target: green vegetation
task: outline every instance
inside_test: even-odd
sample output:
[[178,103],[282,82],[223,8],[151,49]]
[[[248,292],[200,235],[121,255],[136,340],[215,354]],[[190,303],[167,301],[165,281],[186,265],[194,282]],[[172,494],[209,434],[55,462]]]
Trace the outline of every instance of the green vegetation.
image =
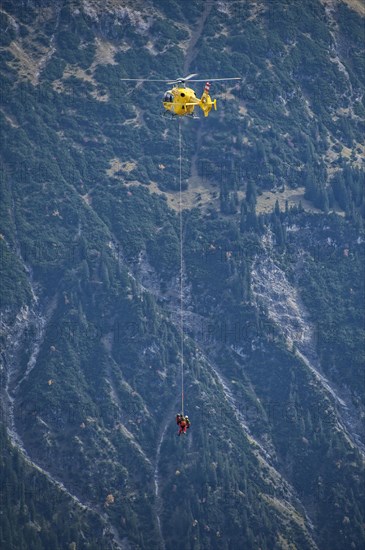
[[[122,7],[72,3],[60,8],[3,1],[1,15],[1,50],[0,299],[2,314],[0,383],[2,401],[0,546],[34,550],[127,547],[141,549],[165,547],[230,550],[244,545],[248,550],[361,548],[364,538],[363,460],[358,448],[348,439],[331,395],[285,338],[285,328],[272,319],[255,294],[252,270],[269,255],[301,298],[316,337],[313,348],[325,377],[345,397],[350,412],[362,413],[365,402],[361,384],[363,364],[364,238],[363,106],[364,66],[363,19],[342,2],[330,14],[319,0],[285,2],[279,1],[214,3],[153,0],[148,11],[128,3]],[[218,111],[202,121],[182,120],[184,189],[190,175],[216,188],[216,201],[183,212],[183,230],[186,409],[193,423],[187,439],[177,438],[173,422],[180,398],[179,218],[162,193],[169,192],[169,201],[179,187],[178,128],[174,121],[161,118],[161,84],[128,84],[120,78],[169,78],[182,74],[184,63],[200,76],[243,76],[242,84],[213,84],[212,95],[218,97]],[[279,192],[301,188],[316,214],[306,212],[301,204],[281,211],[278,200],[271,213],[259,214],[256,202],[265,189]],[[86,512],[20,453],[6,413],[14,412],[14,428],[31,458],[92,510]],[[190,38],[197,39],[195,48],[188,48]],[[264,238],[273,235],[271,250]]]
[[13,449],[7,437],[3,426],[1,426],[0,439],[0,465],[1,509],[0,538],[1,544],[10,549],[39,550],[50,548],[57,550],[78,548],[86,550],[108,549],[112,547],[107,537],[103,536],[103,523],[96,513],[83,509],[63,491],[24,461],[19,452]]
[[300,236],[294,235],[289,241],[288,257],[290,262],[295,262],[297,245],[308,254],[304,264],[297,274],[299,286],[303,300],[310,313],[316,332],[316,343],[322,367],[326,373],[340,385],[343,384],[350,388],[355,402],[358,398],[365,404],[364,386],[359,381],[363,378],[364,351],[361,343],[364,339],[364,310],[358,305],[364,303],[365,294],[364,283],[364,243],[359,241],[356,231],[339,217],[333,216],[320,219],[304,216],[305,221],[310,219],[310,231],[303,229]]

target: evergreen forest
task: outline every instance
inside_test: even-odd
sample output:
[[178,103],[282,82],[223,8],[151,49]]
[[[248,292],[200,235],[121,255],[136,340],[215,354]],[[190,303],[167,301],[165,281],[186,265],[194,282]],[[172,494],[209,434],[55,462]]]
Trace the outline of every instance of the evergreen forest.
[[[365,454],[364,312],[365,10],[362,0],[61,0],[2,0],[0,4],[0,316],[0,549],[11,550],[362,550],[365,544],[364,458]],[[167,117],[161,99],[173,80],[193,73],[212,83],[210,93],[218,105],[206,118],[196,109],[198,119]],[[192,424],[186,436],[177,437],[176,414],[180,409],[183,373],[185,406]],[[199,98],[205,82],[190,83]],[[241,80],[213,81],[232,76]]]

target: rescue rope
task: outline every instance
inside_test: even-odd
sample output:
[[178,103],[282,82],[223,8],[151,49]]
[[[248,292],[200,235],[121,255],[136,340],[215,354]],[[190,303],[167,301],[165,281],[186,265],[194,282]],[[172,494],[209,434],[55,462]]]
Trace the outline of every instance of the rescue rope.
[[182,150],[181,127],[181,120],[178,121],[179,135],[179,213],[180,235],[180,324],[181,346],[181,414],[184,415],[184,330],[183,307],[183,230],[182,207]]

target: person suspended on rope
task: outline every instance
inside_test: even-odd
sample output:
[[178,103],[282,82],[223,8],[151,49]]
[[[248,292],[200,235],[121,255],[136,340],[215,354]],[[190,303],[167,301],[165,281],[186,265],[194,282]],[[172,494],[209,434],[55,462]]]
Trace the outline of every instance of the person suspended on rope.
[[180,420],[179,426],[179,430],[178,435],[180,436],[182,434],[186,434],[187,426],[186,420],[185,419],[183,415]]
[[177,424],[179,425],[179,431],[178,433],[179,437],[182,433],[185,434],[186,434],[187,429],[190,427],[190,422],[188,418],[188,416],[184,416],[183,414],[178,414],[176,417]]

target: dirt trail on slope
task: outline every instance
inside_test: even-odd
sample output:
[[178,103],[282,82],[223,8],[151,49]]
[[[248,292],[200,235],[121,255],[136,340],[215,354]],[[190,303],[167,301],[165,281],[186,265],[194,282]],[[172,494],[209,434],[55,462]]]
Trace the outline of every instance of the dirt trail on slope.
[[197,53],[195,49],[196,45],[201,37],[204,27],[206,21],[210,13],[214,3],[208,1],[205,5],[202,15],[198,21],[196,28],[192,32],[188,46],[187,46],[183,71],[184,77],[188,72],[191,64],[195,57]]
[[[198,127],[196,133],[196,145],[194,153],[191,160],[190,176],[188,182],[188,189],[191,195],[191,207],[199,205],[199,202],[205,203],[214,201],[215,189],[205,181],[200,178],[198,174],[197,163],[198,161],[202,138],[202,128],[201,121],[195,121]],[[203,12],[195,28],[191,34],[189,43],[186,52],[183,73],[185,75],[189,72],[190,67],[198,52],[196,46],[203,32],[206,21],[213,7],[213,3],[208,1],[205,5]]]
[[168,427],[171,422],[171,420],[174,416],[174,412],[177,406],[175,399],[167,414],[159,438],[157,447],[155,460],[154,479],[155,489],[156,509],[155,509],[158,526],[161,542],[161,550],[165,550],[166,546],[163,534],[161,522],[161,514],[163,507],[163,500],[161,495],[160,486],[159,464],[160,458],[161,449],[165,436]]

